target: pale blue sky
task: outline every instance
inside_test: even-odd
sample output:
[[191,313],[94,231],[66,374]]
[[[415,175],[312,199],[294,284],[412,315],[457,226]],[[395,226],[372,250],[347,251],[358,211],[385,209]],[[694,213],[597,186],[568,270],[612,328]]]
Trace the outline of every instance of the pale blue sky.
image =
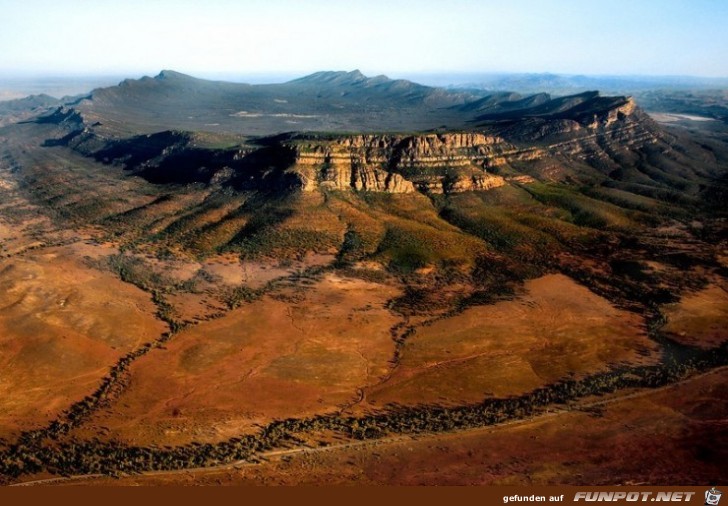
[[370,0],[357,2],[316,0],[204,0],[0,0],[0,75],[23,74],[153,74],[164,68],[200,75],[274,73],[299,74],[319,70],[361,69],[365,74],[433,72],[553,72],[558,73],[728,76],[728,1],[722,0],[449,0],[425,1]]

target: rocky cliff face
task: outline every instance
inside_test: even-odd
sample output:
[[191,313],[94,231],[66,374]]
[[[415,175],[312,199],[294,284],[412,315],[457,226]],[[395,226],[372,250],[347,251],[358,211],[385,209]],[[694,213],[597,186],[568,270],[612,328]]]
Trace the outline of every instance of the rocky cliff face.
[[637,108],[634,98],[628,97],[623,104],[609,109],[601,115],[597,114],[593,114],[593,121],[587,126],[593,129],[607,127],[617,121],[621,121],[634,114]]
[[567,171],[552,171],[553,167],[576,163],[594,169],[610,177],[618,175],[627,167],[634,167],[653,152],[669,150],[672,142],[670,134],[666,133],[650,118],[638,108],[632,98],[616,97],[605,107],[587,107],[569,113],[566,118],[562,112],[554,117],[532,116],[514,120],[499,121],[496,126],[498,134],[514,143],[519,148],[501,153],[501,157],[491,161],[499,166],[516,161],[533,161],[546,160],[542,165],[548,173],[532,172],[542,179],[560,181],[569,179]]
[[[631,163],[640,157],[633,152],[659,142],[663,133],[628,97],[600,97],[595,93],[559,101],[544,113],[544,105],[533,106],[530,116],[512,117],[513,111],[486,120],[476,131],[410,134],[287,134],[260,139],[253,144],[232,150],[196,148],[193,134],[182,131],[167,131],[121,139],[108,138],[72,108],[60,108],[37,121],[56,124],[66,134],[50,141],[50,145],[64,144],[101,162],[120,164],[153,182],[201,182],[257,190],[300,190],[309,192],[322,188],[344,191],[452,193],[497,188],[507,182],[494,172],[521,172],[519,165],[556,157],[562,161],[543,165],[562,164],[564,157],[589,165],[608,175],[618,170],[625,161]],[[547,179],[560,179],[552,174]]]
[[392,193],[408,193],[417,190],[438,193],[492,188],[506,184],[499,176],[487,173],[486,168],[501,159],[500,154],[513,148],[499,137],[470,132],[465,133],[427,134],[409,136],[399,135],[365,135],[343,136],[327,139],[318,138],[314,136],[294,140],[288,144],[296,153],[294,166],[290,170],[300,177],[303,191],[314,191],[320,185],[337,190],[382,191]]
[[359,135],[328,137],[303,135],[284,142],[295,154],[295,163],[289,170],[299,178],[304,191],[312,191],[320,185],[335,189],[405,193],[417,190],[429,193],[449,193],[496,188],[505,184],[504,179],[488,170],[524,162],[532,162],[551,157],[566,157],[587,162],[606,172],[614,170],[619,162],[612,159],[616,156],[631,157],[630,151],[660,142],[661,131],[636,105],[633,99],[624,97],[602,98],[595,94],[589,100],[564,112],[497,122],[480,132],[458,132],[409,135]]

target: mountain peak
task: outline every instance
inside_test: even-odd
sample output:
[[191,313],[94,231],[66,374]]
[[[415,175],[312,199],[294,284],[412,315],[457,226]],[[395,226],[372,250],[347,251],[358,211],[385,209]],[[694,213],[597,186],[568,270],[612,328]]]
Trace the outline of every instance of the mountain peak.
[[586,91],[576,94],[572,95],[573,97],[577,97],[585,99],[590,99],[597,98],[601,96],[599,91],[597,90],[589,90],[591,91]]
[[357,69],[352,71],[320,71],[291,81],[292,83],[309,84],[347,85],[359,84],[370,80],[362,73]]
[[167,69],[161,71],[158,75],[153,78],[156,80],[161,80],[182,79],[193,79],[191,76],[178,72],[171,70],[165,70]]

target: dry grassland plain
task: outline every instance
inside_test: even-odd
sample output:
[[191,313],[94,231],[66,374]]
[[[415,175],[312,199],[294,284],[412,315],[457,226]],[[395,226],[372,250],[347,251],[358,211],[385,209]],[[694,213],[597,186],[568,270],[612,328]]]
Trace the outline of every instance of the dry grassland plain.
[[0,436],[44,425],[77,400],[92,393],[113,364],[122,356],[143,343],[157,338],[165,329],[165,324],[154,317],[156,309],[147,293],[120,280],[111,274],[86,267],[63,247],[26,256],[0,260],[0,397]]
[[728,372],[724,369],[666,389],[611,402],[592,409],[563,412],[519,423],[452,434],[434,435],[273,457],[265,463],[221,470],[113,478],[97,478],[67,482],[78,485],[378,485],[542,485],[569,484],[673,485],[677,483],[724,482],[728,477],[723,463],[728,456],[725,421],[728,416]]

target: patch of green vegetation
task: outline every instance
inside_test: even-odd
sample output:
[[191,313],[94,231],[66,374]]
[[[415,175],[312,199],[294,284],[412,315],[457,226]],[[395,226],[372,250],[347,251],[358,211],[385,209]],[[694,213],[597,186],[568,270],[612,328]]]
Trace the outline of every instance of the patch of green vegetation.
[[699,202],[695,198],[673,189],[645,184],[637,182],[613,181],[608,181],[609,187],[617,188],[626,192],[643,196],[668,203],[672,207],[681,207],[689,209],[695,208]]
[[648,225],[654,226],[660,223],[661,219],[665,217],[676,219],[687,219],[692,215],[689,211],[674,202],[666,202],[658,200],[649,196],[636,194],[613,187],[605,186],[589,188],[582,189],[586,196],[610,203],[625,209],[636,211],[633,216],[641,222]]
[[357,232],[351,226],[344,235],[344,239],[342,244],[336,257],[336,262],[337,266],[345,266],[354,259],[359,258],[362,256],[363,241]]
[[646,212],[653,212],[662,208],[662,203],[646,196],[639,195],[615,188],[603,186],[588,188],[583,189],[583,193],[593,198],[609,202],[621,207]]
[[409,274],[420,268],[431,266],[442,268],[473,265],[476,257],[485,251],[484,245],[479,241],[460,232],[439,230],[413,221],[397,220],[392,220],[386,223],[386,232],[375,254],[375,258],[380,258],[386,262],[391,270],[398,273]]
[[146,291],[168,291],[175,286],[175,281],[156,272],[151,268],[140,258],[121,253],[107,257],[105,263],[105,267],[117,275],[123,281],[134,285]]
[[299,192],[278,200],[260,203],[252,202],[246,203],[245,210],[249,218],[238,234],[219,250],[236,252],[247,258],[275,257],[280,259],[303,258],[308,252],[327,253],[337,251],[342,242],[345,231],[345,224],[326,206],[324,195],[319,193],[306,194]]
[[634,213],[612,204],[585,196],[579,193],[579,189],[555,184],[533,183],[523,187],[540,202],[546,205],[562,208],[570,213],[572,222],[578,225],[599,229],[630,229],[635,228]]
[[437,210],[429,198],[419,193],[403,194],[394,194],[371,192],[364,192],[360,193],[362,200],[374,211],[388,217],[394,217],[423,224],[438,230],[457,232],[457,229],[440,217]]
[[280,228],[273,228],[267,230],[263,230],[249,236],[243,237],[237,243],[228,245],[226,250],[237,252],[244,258],[249,259],[265,257],[288,258],[303,258],[307,252],[326,252],[337,248],[341,241],[340,237],[324,232],[306,229]]
[[231,289],[224,294],[223,295],[222,300],[230,310],[234,309],[240,306],[244,303],[249,303],[258,299],[262,294],[262,290],[255,290],[245,285],[241,285]]
[[[426,267],[429,264],[434,263],[435,256],[431,248],[430,249],[426,243],[414,241],[409,237],[398,232],[389,230],[382,244],[382,248],[389,251],[391,258],[389,265],[391,269],[401,273],[408,274],[418,269]],[[405,237],[405,241],[400,240]]]
[[354,192],[326,191],[326,204],[331,214],[336,216],[343,223],[347,224],[343,240],[347,241],[345,235],[350,231],[356,235],[356,243],[354,248],[347,246],[346,261],[363,258],[374,253],[385,234],[384,219],[383,215],[371,209],[361,196]]
[[[224,250],[233,238],[239,235],[247,223],[248,217],[235,212],[230,214],[211,223],[207,223],[203,225],[197,230],[191,230],[183,236],[184,244],[193,251],[202,256],[220,250]],[[206,218],[201,218],[201,220],[206,220]]]
[[[528,227],[534,231],[534,234],[541,233],[550,236],[563,245],[571,247],[583,247],[592,244],[600,239],[602,233],[586,227],[582,227],[549,215],[548,213],[538,214],[534,212],[514,212],[509,214],[512,219]],[[549,244],[555,247],[554,243]]]
[[519,261],[542,263],[562,248],[554,237],[528,225],[520,222],[527,215],[527,211],[515,210],[495,205],[487,205],[474,195],[463,194],[453,197],[441,213],[442,217],[459,228],[482,239],[494,249]]

